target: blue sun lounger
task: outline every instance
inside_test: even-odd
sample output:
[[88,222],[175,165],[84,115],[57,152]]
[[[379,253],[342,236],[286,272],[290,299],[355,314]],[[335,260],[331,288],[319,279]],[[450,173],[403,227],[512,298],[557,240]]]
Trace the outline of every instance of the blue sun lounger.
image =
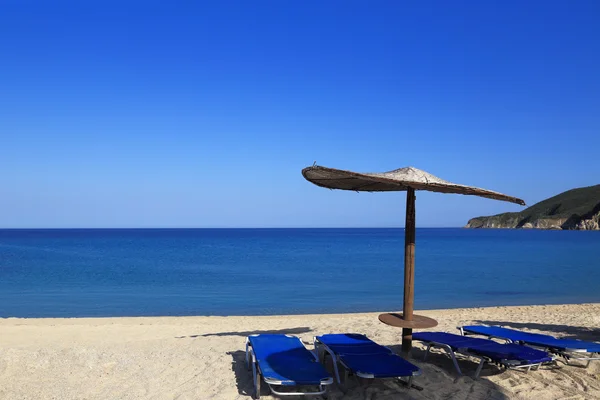
[[[508,342],[522,344],[543,349],[563,357],[568,365],[570,359],[587,361],[586,368],[592,360],[600,360],[600,343],[590,342],[572,339],[562,339],[547,335],[520,331],[498,326],[476,325],[474,326],[464,326],[459,328],[463,335],[474,334],[485,336],[489,338],[496,338],[504,340]],[[582,355],[588,353],[586,357]],[[598,353],[597,357],[594,353]]]
[[[319,362],[315,355],[306,349],[298,337],[290,335],[274,334],[249,335],[246,340],[246,361],[248,369],[252,368],[254,387],[254,395],[256,399],[260,398],[261,379],[265,381],[274,394],[282,396],[323,395],[326,391],[327,385],[333,384],[333,379]],[[281,387],[292,387],[299,386],[313,387],[317,390],[303,392],[281,391]]]
[[524,368],[528,371],[532,368],[536,369],[543,363],[553,362],[553,358],[545,352],[516,344],[511,343],[503,344],[495,342],[491,340],[478,338],[472,338],[454,334],[442,332],[421,332],[417,333],[413,333],[413,340],[420,341],[427,344],[427,348],[424,359],[426,359],[431,349],[435,347],[441,348],[445,350],[451,358],[459,375],[463,375],[457,361],[455,353],[459,353],[479,359],[480,361],[474,377],[478,378],[485,362],[490,362],[498,364],[507,368]]
[[[346,381],[349,372],[359,377],[372,379],[379,378],[397,378],[410,389],[412,385],[412,378],[421,374],[421,370],[417,367],[394,353],[388,348],[378,344],[361,334],[328,334],[314,337],[315,348],[320,361],[326,353],[332,357],[335,375],[338,385],[342,385],[338,367],[338,363],[344,367]],[[404,376],[408,381],[401,380]]]

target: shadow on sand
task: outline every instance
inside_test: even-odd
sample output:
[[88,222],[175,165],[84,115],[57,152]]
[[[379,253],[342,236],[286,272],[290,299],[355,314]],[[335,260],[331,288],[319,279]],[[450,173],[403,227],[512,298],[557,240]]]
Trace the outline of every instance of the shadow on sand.
[[[226,353],[232,357],[232,370],[234,373],[239,395],[252,396],[253,390],[253,381],[252,372],[247,369],[245,357],[245,351],[240,350]],[[261,393],[265,393],[263,390]]]
[[201,334],[195,335],[181,336],[175,337],[179,339],[188,338],[206,337],[215,336],[219,337],[224,336],[236,336],[245,337],[256,334],[285,334],[296,335],[310,332],[313,330],[308,327],[299,327],[297,328],[289,328],[277,330],[266,330],[244,331],[240,331],[224,332]]
[[536,330],[559,334],[560,338],[577,339],[588,341],[600,341],[600,328],[578,327],[562,325],[531,323],[522,323],[506,321],[478,320],[477,323],[489,325],[500,325],[505,327],[519,330],[522,329]]

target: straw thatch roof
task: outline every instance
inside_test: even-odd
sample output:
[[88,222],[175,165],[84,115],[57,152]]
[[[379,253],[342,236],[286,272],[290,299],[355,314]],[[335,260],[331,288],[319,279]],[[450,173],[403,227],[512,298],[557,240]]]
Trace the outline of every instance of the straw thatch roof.
[[404,191],[410,188],[417,190],[424,190],[436,192],[469,195],[473,195],[525,205],[524,200],[488,190],[449,182],[416,168],[407,167],[383,173],[360,173],[318,166],[315,165],[302,170],[303,177],[318,186],[333,189],[374,192],[395,191]]

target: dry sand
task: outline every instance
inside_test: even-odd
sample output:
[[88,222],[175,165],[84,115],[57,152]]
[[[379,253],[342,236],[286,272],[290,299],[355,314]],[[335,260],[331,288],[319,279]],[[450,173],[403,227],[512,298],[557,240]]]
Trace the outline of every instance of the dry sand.
[[[248,334],[266,332],[292,333],[311,344],[313,335],[334,332],[358,332],[366,334],[376,341],[399,351],[400,331],[377,322],[377,313],[364,314],[282,316],[272,317],[188,317],[65,319],[0,319],[0,399],[247,399],[252,390],[251,374],[244,367],[244,339]],[[600,398],[600,361],[593,362],[588,368],[561,365],[558,369],[545,368],[527,373],[500,370],[493,366],[485,367],[481,379],[476,381],[466,376],[458,379],[449,359],[441,353],[434,354],[427,362],[422,362],[423,347],[416,345],[413,362],[423,369],[423,375],[415,379],[415,383],[424,387],[424,391],[408,390],[392,382],[352,383],[346,395],[334,387],[330,399],[583,399]],[[558,336],[600,341],[600,304],[505,307],[425,311],[420,312],[441,322],[437,330],[456,332],[456,325],[475,323],[498,323],[520,329],[549,333]],[[465,374],[473,374],[476,362],[464,360],[459,362]],[[265,393],[262,398],[273,398]]]

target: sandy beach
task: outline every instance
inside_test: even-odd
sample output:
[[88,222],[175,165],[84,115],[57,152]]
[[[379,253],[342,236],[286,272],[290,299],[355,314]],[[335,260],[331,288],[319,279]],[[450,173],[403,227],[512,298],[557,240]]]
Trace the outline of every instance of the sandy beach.
[[[244,340],[248,334],[270,332],[295,334],[309,345],[314,335],[335,332],[358,332],[366,334],[376,341],[399,351],[400,331],[377,322],[377,313],[361,314],[279,316],[271,317],[171,317],[47,319],[26,319],[10,318],[0,320],[0,399],[249,399],[252,388],[251,374],[244,367]],[[559,364],[560,368],[545,368],[527,373],[501,370],[493,366],[484,367],[481,379],[475,381],[466,375],[458,380],[449,358],[440,353],[434,354],[426,363],[422,361],[423,347],[418,343],[413,352],[413,362],[423,369],[423,375],[415,379],[415,383],[424,387],[422,391],[406,389],[389,381],[350,383],[347,395],[333,386],[330,399],[585,399],[600,398],[600,362],[594,362],[587,368]],[[436,330],[455,332],[457,325],[475,323],[497,323],[516,328],[587,340],[600,340],[600,304],[525,306],[423,311],[421,314],[437,319],[440,324]],[[476,362],[465,360],[460,362],[465,375],[473,374]],[[273,399],[263,390],[263,398]]]

